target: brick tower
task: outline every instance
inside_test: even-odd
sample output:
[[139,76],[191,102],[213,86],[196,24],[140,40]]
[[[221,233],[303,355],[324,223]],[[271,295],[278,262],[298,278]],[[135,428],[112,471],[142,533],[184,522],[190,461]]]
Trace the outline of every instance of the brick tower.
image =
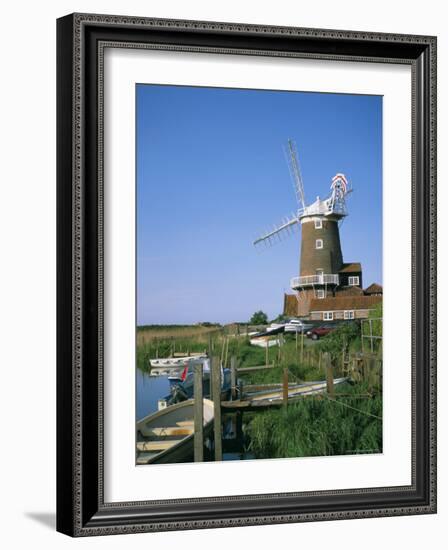
[[291,279],[291,288],[297,292],[298,310],[298,316],[308,316],[310,301],[314,298],[325,298],[329,296],[333,296],[336,288],[339,284],[339,272],[344,266],[339,233],[339,222],[344,213],[335,211],[329,214],[326,202],[317,198],[316,202],[305,209],[299,219],[301,226],[301,247],[299,276]]

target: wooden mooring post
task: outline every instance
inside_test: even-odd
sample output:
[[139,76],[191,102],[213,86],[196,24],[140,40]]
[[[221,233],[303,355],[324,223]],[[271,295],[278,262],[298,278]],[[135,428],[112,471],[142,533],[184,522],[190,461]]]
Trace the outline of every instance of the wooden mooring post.
[[230,362],[231,388],[231,398],[233,401],[236,397],[236,382],[237,378],[236,363],[236,357],[232,355]]
[[288,404],[288,398],[289,394],[288,390],[289,388],[288,375],[288,368],[284,368],[283,371],[283,404],[286,408]]
[[332,396],[334,395],[334,384],[333,371],[333,367],[331,363],[331,357],[329,353],[325,352],[323,355],[323,360],[325,368],[326,373],[326,377],[327,393]]
[[223,368],[226,368],[227,364],[229,348],[229,338],[227,335],[226,339],[225,344],[225,353],[223,365]]
[[368,386],[368,391],[371,391],[374,387],[380,383],[381,371],[381,364],[380,360],[375,356],[371,355],[364,358],[364,370],[363,368],[364,381],[366,381]]
[[236,414],[236,437],[238,441],[242,444],[243,440],[243,411],[237,411]]
[[214,344],[212,336],[212,333],[209,333],[208,336],[208,356],[211,358],[215,347]]
[[194,367],[194,462],[203,462],[204,458],[204,447],[203,424],[203,364],[196,364]]
[[221,408],[221,366],[218,357],[212,357],[211,360],[212,396],[214,408],[214,437],[215,457],[215,461],[222,461],[222,431]]
[[301,362],[303,365],[304,355],[304,332],[302,329],[301,334]]

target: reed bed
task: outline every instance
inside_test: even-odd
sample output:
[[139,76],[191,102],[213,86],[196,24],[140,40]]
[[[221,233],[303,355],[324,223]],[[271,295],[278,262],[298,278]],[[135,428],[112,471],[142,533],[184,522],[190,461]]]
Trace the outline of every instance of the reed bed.
[[137,346],[139,346],[159,340],[198,339],[202,342],[206,342],[210,334],[215,334],[220,332],[220,327],[214,326],[195,326],[189,325],[187,326],[176,325],[172,326],[162,326],[140,327],[137,330]]
[[[250,442],[248,449],[258,458],[284,458],[376,453],[382,453],[382,399],[379,394],[368,399],[360,399],[355,397],[367,389],[358,384],[348,389],[346,385],[338,391],[345,393],[343,397],[332,400],[325,397],[309,397],[283,408],[254,414],[246,426],[246,432]],[[351,392],[353,397],[344,397]]]

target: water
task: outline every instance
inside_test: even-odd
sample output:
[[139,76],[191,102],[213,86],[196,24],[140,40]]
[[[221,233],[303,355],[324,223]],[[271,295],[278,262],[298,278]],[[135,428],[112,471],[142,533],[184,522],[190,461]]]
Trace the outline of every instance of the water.
[[169,395],[171,384],[167,377],[151,377],[146,373],[136,368],[136,420],[139,420],[148,415],[157,411],[158,409],[158,400]]
[[223,455],[223,461],[244,460],[252,460],[256,458],[254,454],[247,452],[224,452]]

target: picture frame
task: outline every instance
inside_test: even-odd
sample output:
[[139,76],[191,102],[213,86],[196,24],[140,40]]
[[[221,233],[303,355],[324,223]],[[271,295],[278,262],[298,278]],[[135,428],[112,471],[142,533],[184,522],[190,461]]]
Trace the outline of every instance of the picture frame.
[[[73,14],[57,20],[57,295],[57,530],[71,536],[83,536],[343,519],[436,513],[436,37],[424,36],[284,27],[87,14]],[[310,59],[410,65],[412,73],[412,206],[412,396],[412,481],[411,485],[285,493],[281,492],[200,498],[153,500],[150,493],[145,501],[106,502],[104,498],[104,331],[104,188],[103,175],[104,133],[103,118],[104,48],[110,46],[133,49],[151,46],[160,50]]]

